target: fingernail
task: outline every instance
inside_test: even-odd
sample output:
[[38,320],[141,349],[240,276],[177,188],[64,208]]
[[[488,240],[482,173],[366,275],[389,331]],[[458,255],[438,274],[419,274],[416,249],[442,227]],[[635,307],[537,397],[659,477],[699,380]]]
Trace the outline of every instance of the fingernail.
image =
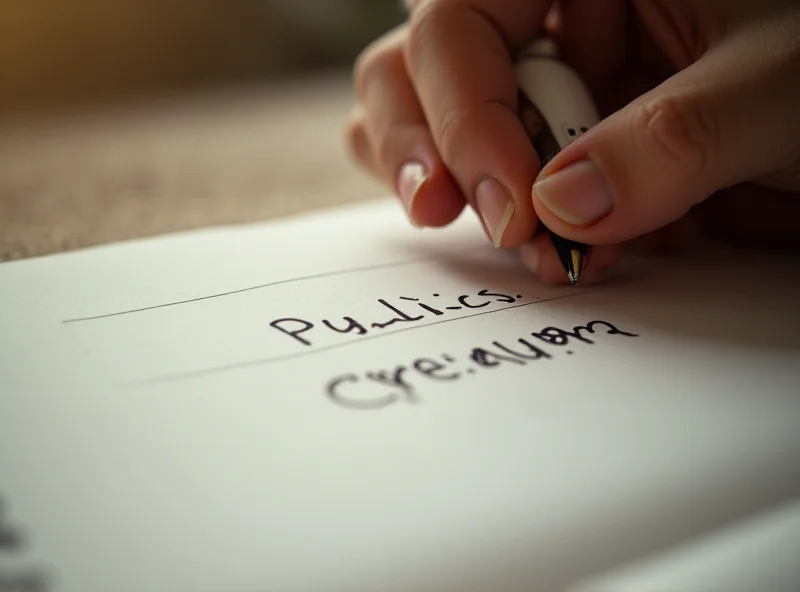
[[425,168],[421,163],[415,162],[409,162],[402,167],[398,177],[397,187],[399,196],[409,218],[414,226],[419,226],[415,221],[413,217],[413,204],[422,186],[427,178],[427,172]]
[[520,247],[519,251],[523,263],[533,274],[538,275],[539,271],[539,249],[535,244],[527,243]]
[[502,242],[503,235],[514,211],[514,202],[508,191],[495,179],[489,178],[480,182],[476,189],[476,199],[478,211],[495,247],[499,248]]
[[596,221],[609,213],[613,208],[613,200],[602,176],[594,164],[587,159],[573,164],[535,183],[533,187],[533,194],[555,215],[567,223],[574,225],[585,225]]

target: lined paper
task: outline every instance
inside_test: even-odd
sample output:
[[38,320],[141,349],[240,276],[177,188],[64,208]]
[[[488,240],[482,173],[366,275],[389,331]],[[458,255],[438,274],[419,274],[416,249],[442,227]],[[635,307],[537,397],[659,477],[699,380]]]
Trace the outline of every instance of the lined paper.
[[785,502],[800,493],[800,346],[796,306],[800,282],[784,272],[794,264],[789,255],[750,252],[714,244],[689,258],[628,262],[605,284],[580,288],[545,286],[524,270],[514,253],[493,250],[469,215],[442,231],[408,229],[394,203],[379,201],[267,224],[209,230],[0,265],[0,533],[19,532],[20,543],[0,549],[0,582],[29,576],[49,591],[318,591],[570,590]]

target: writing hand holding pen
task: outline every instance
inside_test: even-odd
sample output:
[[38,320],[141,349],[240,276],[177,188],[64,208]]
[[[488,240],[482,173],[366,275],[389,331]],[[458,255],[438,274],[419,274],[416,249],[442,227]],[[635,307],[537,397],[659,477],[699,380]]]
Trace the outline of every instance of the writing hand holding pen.
[[[542,0],[421,0],[409,3],[409,21],[372,44],[361,54],[354,69],[357,101],[346,138],[354,159],[387,182],[400,198],[414,224],[432,228],[450,223],[468,203],[479,215],[490,241],[502,248],[520,247],[527,265],[547,281],[568,281],[547,233],[536,232],[540,223],[561,237],[591,245],[592,255],[581,281],[593,279],[630,245],[674,245],[684,234],[698,229],[725,232],[740,239],[800,244],[800,120],[795,113],[800,102],[800,6],[792,0],[690,0],[678,1],[572,0],[556,4]],[[554,40],[564,60],[581,76],[594,99],[602,120],[551,158],[545,166],[521,120],[515,63],[521,50],[540,33]]]

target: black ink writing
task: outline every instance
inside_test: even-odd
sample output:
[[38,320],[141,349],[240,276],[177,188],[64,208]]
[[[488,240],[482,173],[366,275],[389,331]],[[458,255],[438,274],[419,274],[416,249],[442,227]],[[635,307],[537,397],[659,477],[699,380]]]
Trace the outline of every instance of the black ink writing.
[[520,365],[525,365],[524,361],[512,356],[507,356],[482,348],[474,348],[469,355],[469,358],[478,365],[485,368],[493,368],[499,366],[504,362]]
[[367,333],[367,329],[355,320],[350,317],[344,317],[343,319],[348,325],[344,328],[335,327],[329,320],[323,320],[323,324],[330,329],[339,333],[349,333],[355,331],[360,335],[363,335]]
[[403,376],[407,369],[405,366],[398,366],[390,371],[385,371],[381,370],[373,372],[366,372],[366,378],[376,383],[394,388],[398,388],[408,396],[413,397],[413,389],[403,380]]
[[634,334],[621,331],[612,325],[604,321],[593,321],[584,326],[578,326],[569,331],[553,327],[548,327],[531,335],[551,345],[564,346],[569,344],[570,338],[575,339],[587,344],[594,344],[595,342],[583,336],[583,332],[594,334],[596,325],[604,325],[607,329],[606,333],[611,335],[616,334],[631,337],[637,337]]
[[513,349],[496,341],[492,343],[499,349],[518,358],[529,360],[551,359],[552,355],[535,346],[523,338],[521,338],[516,341],[527,348],[527,352],[521,352],[517,349]]
[[[395,302],[383,298],[375,300],[375,312],[365,311],[357,315],[343,316],[339,319],[325,319],[313,320],[292,316],[278,318],[268,323],[272,328],[308,348],[312,347],[327,334],[351,334],[355,336],[363,336],[375,331],[381,331],[396,325],[418,323],[428,318],[440,318],[446,315],[446,311],[485,309],[493,304],[513,304],[522,299],[522,295],[513,296],[487,289],[481,289],[475,294],[462,294],[453,298],[459,305],[436,306],[423,302],[421,298],[414,296],[398,296]],[[432,297],[441,299],[441,294],[435,292]],[[386,319],[387,310],[392,314]]]
[[[609,322],[597,320],[569,329],[563,329],[551,326],[531,333],[527,336],[505,343],[495,339],[486,345],[471,348],[461,362],[457,356],[443,354],[437,357],[422,357],[412,360],[408,365],[399,365],[387,370],[372,370],[361,373],[349,373],[341,375],[328,382],[325,388],[328,398],[337,405],[345,408],[361,410],[376,410],[386,408],[400,402],[419,403],[419,384],[432,383],[456,382],[468,375],[475,375],[487,371],[498,371],[505,366],[524,367],[536,362],[545,363],[555,358],[557,351],[545,349],[551,347],[570,355],[576,354],[574,345],[595,346],[598,341],[588,338],[586,334],[596,335],[601,334],[635,338],[639,335],[621,330]],[[569,351],[564,347],[573,344]]]
[[459,303],[465,308],[471,309],[475,309],[482,308],[489,305],[492,302],[488,300],[484,301],[480,304],[471,304],[467,301],[471,296],[467,295],[463,295],[458,298]]
[[428,312],[430,312],[437,316],[445,315],[445,313],[426,304],[419,302],[419,298],[404,297],[400,297],[400,299],[410,301],[417,302],[419,307]]
[[[335,404],[352,409],[373,410],[383,408],[401,400],[408,402],[416,402],[416,396],[410,385],[402,380],[402,375],[408,369],[404,366],[398,366],[392,371],[379,371],[366,373],[363,380],[358,376],[352,373],[339,376],[329,381],[326,387],[326,394]],[[374,385],[379,384],[388,388],[382,389],[381,394],[376,395]]]
[[387,308],[388,308],[397,314],[397,316],[386,322],[381,323],[375,322],[370,325],[374,328],[382,329],[398,322],[409,322],[418,321],[424,318],[424,316],[411,317],[399,309],[390,304],[383,299],[379,299],[378,302]]
[[389,406],[395,402],[398,396],[395,392],[376,396],[372,391],[361,392],[360,388],[352,389],[349,387],[356,386],[361,386],[361,379],[356,375],[351,373],[343,375],[337,377],[328,382],[326,386],[326,394],[333,402],[340,406],[352,409],[380,409]]
[[[439,374],[443,371],[448,370],[448,363],[443,364],[431,358],[416,359],[413,363],[413,368],[421,374],[435,380],[449,381],[459,378],[459,373],[455,372],[451,372],[446,374]],[[454,360],[443,356],[444,362],[454,362]]]
[[478,292],[479,295],[487,297],[491,297],[495,298],[498,302],[509,303],[513,303],[522,297],[521,295],[517,295],[516,298],[503,294],[490,292],[485,289],[483,289]]
[[[310,346],[311,342],[300,336],[300,334],[308,331],[314,327],[314,324],[308,321],[302,319],[292,318],[280,318],[270,322],[270,326],[295,339],[306,345]],[[294,323],[301,326],[292,330],[284,327],[286,323]]]

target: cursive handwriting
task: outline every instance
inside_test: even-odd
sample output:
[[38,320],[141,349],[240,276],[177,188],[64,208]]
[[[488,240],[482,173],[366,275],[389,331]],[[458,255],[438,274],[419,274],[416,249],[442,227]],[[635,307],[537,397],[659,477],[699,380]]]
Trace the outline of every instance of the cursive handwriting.
[[638,336],[619,329],[607,321],[593,320],[585,325],[574,327],[568,330],[550,326],[517,339],[513,343],[493,341],[489,344],[472,348],[466,355],[466,365],[458,362],[454,356],[448,354],[432,357],[417,358],[408,364],[398,365],[390,369],[341,374],[328,381],[323,389],[329,400],[341,407],[358,410],[373,410],[382,409],[400,402],[415,403],[419,401],[418,388],[419,383],[436,383],[456,381],[483,369],[493,369],[506,365],[524,366],[549,360],[562,353],[573,355],[572,344],[596,345],[596,341],[591,338],[598,331],[608,335],[616,335],[632,338]]
[[520,295],[513,296],[482,289],[474,295],[459,295],[450,302],[442,301],[442,294],[435,293],[426,301],[416,297],[402,296],[393,301],[381,298],[376,301],[377,305],[372,312],[366,311],[357,319],[351,316],[345,316],[338,319],[322,319],[313,321],[296,317],[285,317],[276,319],[270,322],[270,326],[285,335],[308,347],[313,347],[312,337],[320,332],[363,336],[376,331],[380,331],[399,324],[416,323],[430,317],[442,317],[455,311],[484,309],[494,303],[512,304],[517,302],[524,296]]

